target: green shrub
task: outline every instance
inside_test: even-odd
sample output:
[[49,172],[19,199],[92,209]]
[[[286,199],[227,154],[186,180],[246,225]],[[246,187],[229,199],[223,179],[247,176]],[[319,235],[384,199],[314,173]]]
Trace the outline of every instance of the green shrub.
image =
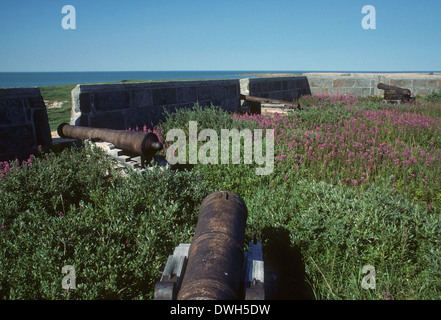
[[[271,187],[263,186],[247,202],[250,215],[248,220],[247,235],[250,240],[254,235],[262,239],[265,253],[265,243],[273,240],[274,235],[262,232],[271,228],[277,228],[278,232],[286,231],[290,244],[279,243],[279,250],[298,248],[303,258],[297,263],[304,263],[305,276],[310,282],[315,297],[319,299],[385,299],[385,292],[396,299],[438,299],[441,293],[441,283],[435,275],[440,272],[437,268],[441,263],[441,257],[437,232],[441,227],[439,215],[415,205],[388,187],[388,183],[381,185],[372,184],[362,192],[354,188],[318,182],[302,180],[296,182],[288,179],[284,182]],[[377,273],[375,290],[366,290],[361,288],[361,270],[364,265],[373,265]],[[282,281],[289,284],[289,278]]]
[[[110,167],[107,159],[99,152],[86,149],[65,150],[61,155],[50,154],[36,159],[32,167],[10,173],[0,181],[0,225],[0,299],[133,299],[152,298],[154,285],[159,279],[158,271],[166,261],[168,256],[179,242],[190,242],[197,219],[198,206],[207,194],[203,178],[198,173],[162,171],[158,168],[143,175],[133,172],[126,178],[122,178]],[[76,272],[76,289],[68,291],[62,290],[61,281],[65,275],[61,271],[64,265],[73,265]]]
[[172,129],[182,129],[188,137],[188,129],[189,121],[197,121],[198,126],[198,130],[206,129],[207,128],[215,130],[219,135],[222,129],[230,129],[235,128],[239,130],[246,128],[253,129],[258,127],[252,123],[236,120],[231,113],[228,112],[219,107],[211,105],[212,106],[202,106],[197,103],[191,108],[181,108],[171,113],[165,110],[164,114],[166,118],[159,126],[166,132]]
[[[246,202],[249,213],[246,230],[246,242],[256,237],[262,241],[266,266],[276,272],[279,298],[356,299],[439,299],[441,292],[439,273],[441,265],[439,203],[441,196],[436,173],[439,167],[427,168],[427,177],[434,177],[432,183],[424,186],[420,171],[408,171],[407,175],[420,174],[414,181],[400,179],[395,166],[387,165],[361,185],[346,183],[342,179],[343,165],[330,161],[327,167],[320,161],[301,161],[294,154],[302,154],[304,146],[313,146],[317,156],[320,150],[312,139],[331,138],[328,124],[335,125],[338,134],[348,120],[369,110],[378,114],[393,107],[374,101],[362,101],[343,96],[336,100],[320,96],[316,102],[324,103],[286,117],[236,117],[214,106],[204,108],[198,105],[169,115],[160,127],[162,133],[172,129],[183,129],[188,136],[188,121],[198,121],[198,129],[235,129],[276,128],[275,163],[274,172],[265,176],[255,175],[256,164],[195,164],[191,171],[162,171],[158,168],[145,174],[130,173],[127,178],[121,177],[102,153],[85,148],[67,150],[60,154],[51,153],[37,157],[31,165],[7,173],[0,181],[0,299],[152,299],[155,284],[168,256],[179,243],[191,241],[196,223],[199,206],[206,195],[217,190],[228,190],[238,193]],[[437,151],[439,127],[434,126],[428,134],[417,127],[398,136],[399,122],[394,120],[392,126],[387,123],[388,134],[374,137],[398,147],[405,143],[410,147],[429,146]],[[441,109],[434,103],[395,106],[397,113],[436,115]],[[77,289],[67,292],[61,289],[62,269],[66,265],[74,265],[77,277]],[[361,288],[362,267],[371,264],[376,270],[376,287],[373,291]],[[349,125],[345,130],[351,148],[360,135]],[[379,126],[366,120],[357,122],[365,128]],[[365,162],[361,161],[353,164],[355,174]],[[414,135],[408,142],[405,138],[410,131]],[[374,158],[372,165],[382,164],[379,159]],[[423,118],[415,117],[416,124]],[[432,201],[424,205],[423,199]]]
[[437,90],[432,92],[424,98],[425,101],[430,102],[441,102],[441,90]]

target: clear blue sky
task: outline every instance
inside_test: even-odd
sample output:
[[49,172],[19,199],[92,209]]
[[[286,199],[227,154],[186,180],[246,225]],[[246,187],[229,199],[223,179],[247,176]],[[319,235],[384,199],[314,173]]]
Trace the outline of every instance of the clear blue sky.
[[[341,71],[441,71],[441,0],[435,0],[261,0],[25,0],[0,0],[0,71],[151,71],[174,70],[269,70],[292,71],[296,70]],[[364,5],[373,5],[376,10],[376,30],[364,30],[360,24],[364,16],[361,11]],[[61,11],[64,5],[73,5],[76,9],[76,30],[63,30],[61,23],[64,16]]]

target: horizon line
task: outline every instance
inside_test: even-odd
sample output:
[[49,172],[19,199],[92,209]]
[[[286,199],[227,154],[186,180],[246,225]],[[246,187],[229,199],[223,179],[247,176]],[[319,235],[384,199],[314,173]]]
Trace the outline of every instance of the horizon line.
[[257,70],[83,70],[45,71],[0,71],[0,73],[74,73],[97,72],[235,72],[258,73],[428,73],[441,72],[441,70],[401,70],[397,71],[385,70],[261,70],[255,69]]

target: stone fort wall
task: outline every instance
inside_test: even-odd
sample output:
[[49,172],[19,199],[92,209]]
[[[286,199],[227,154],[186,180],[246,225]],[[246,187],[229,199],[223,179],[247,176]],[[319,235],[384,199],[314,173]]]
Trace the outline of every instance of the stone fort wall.
[[413,94],[424,96],[436,90],[441,90],[441,74],[427,75],[429,74],[380,74],[358,73],[304,73],[303,75],[307,77],[312,94],[328,94],[332,95],[339,94],[350,94],[360,96],[383,95],[384,91],[377,88],[378,83],[410,89]]
[[[441,75],[413,74],[313,73],[306,73],[301,76],[251,78],[242,79],[187,81],[155,82],[112,84],[79,84],[72,92],[72,101],[71,124],[85,126],[124,129],[156,124],[163,119],[163,111],[172,112],[178,108],[192,107],[196,102],[203,106],[215,105],[232,112],[247,104],[240,100],[240,95],[246,95],[290,101],[294,100],[303,95],[316,94],[350,94],[360,96],[383,95],[384,91],[377,89],[377,84],[381,82],[386,84],[410,89],[413,94],[423,96],[437,90],[441,90]],[[46,109],[39,88],[8,88],[0,90],[0,161],[16,158],[24,158],[39,146],[48,147],[52,144]]]
[[47,111],[39,88],[30,87],[32,88],[12,88],[0,89],[0,161],[13,160],[16,158],[23,160],[36,151],[39,147],[44,148],[48,148],[52,143],[48,120]]

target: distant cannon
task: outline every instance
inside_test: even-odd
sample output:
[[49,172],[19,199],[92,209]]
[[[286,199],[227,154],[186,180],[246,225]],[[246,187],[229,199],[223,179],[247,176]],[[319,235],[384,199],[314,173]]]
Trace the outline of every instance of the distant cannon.
[[139,155],[145,157],[146,161],[150,162],[154,155],[162,149],[163,145],[155,134],[150,132],[139,132],[101,128],[96,128],[70,125],[66,123],[62,123],[57,129],[58,135],[62,138],[70,138],[84,140],[100,141],[112,143],[114,146],[134,155]]
[[205,198],[200,207],[198,221],[192,243],[188,244],[181,244],[175,248],[174,254],[169,256],[160,281],[155,286],[155,300],[234,300],[238,299],[253,300],[265,300],[264,267],[261,245],[256,242],[250,242],[248,252],[244,252],[244,235],[248,211],[245,203],[240,196],[228,191],[221,191],[210,194]]
[[393,103],[397,103],[414,101],[415,99],[411,94],[411,90],[393,86],[388,85],[381,83],[380,82],[377,86],[378,89],[384,90],[384,99],[386,102]]

